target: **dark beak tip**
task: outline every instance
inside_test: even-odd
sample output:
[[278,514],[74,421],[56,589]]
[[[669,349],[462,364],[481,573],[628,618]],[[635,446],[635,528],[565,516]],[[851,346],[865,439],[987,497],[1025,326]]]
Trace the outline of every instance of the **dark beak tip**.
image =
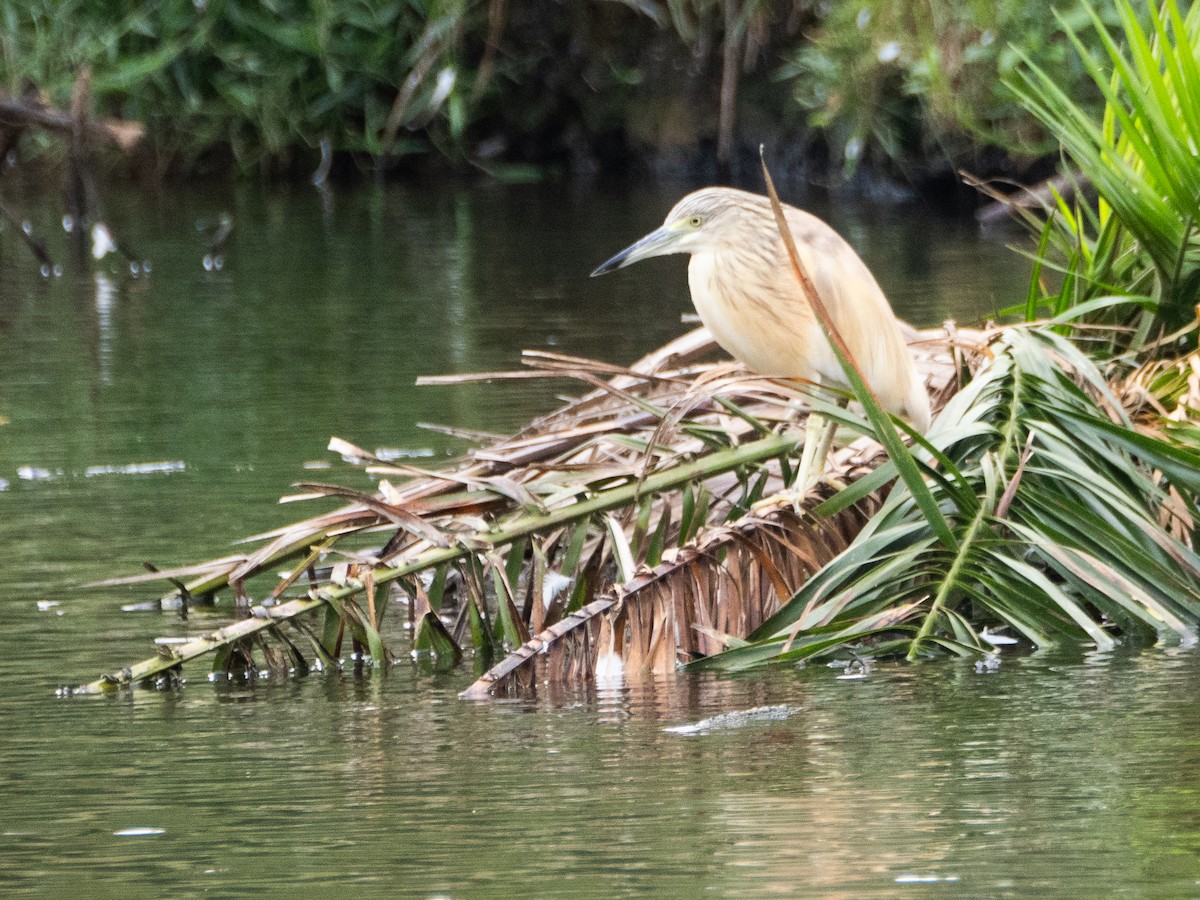
[[657,236],[657,233],[652,233],[622,250],[596,267],[591,274],[591,277],[599,276],[625,267],[641,258],[645,254],[645,250],[648,240]]
[[595,277],[603,275],[622,267],[627,257],[627,250],[622,252],[600,264],[591,273],[590,277]]

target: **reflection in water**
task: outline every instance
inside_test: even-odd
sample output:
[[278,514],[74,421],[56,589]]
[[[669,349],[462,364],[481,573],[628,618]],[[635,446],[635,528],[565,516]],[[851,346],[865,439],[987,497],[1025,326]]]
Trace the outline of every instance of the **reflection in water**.
[[[657,224],[682,190],[630,198],[569,184],[530,189],[477,185],[338,193],[171,192],[157,198],[113,197],[113,225],[153,261],[153,275],[43,280],[8,252],[0,291],[0,457],[0,615],[0,718],[0,884],[5,895],[60,896],[84,886],[115,896],[269,895],[488,896],[743,896],[1054,895],[1195,893],[1200,855],[1200,727],[1194,700],[1200,662],[1188,651],[1044,661],[1005,657],[994,670],[953,663],[853,670],[783,668],[741,678],[682,677],[589,689],[545,688],[534,701],[458,702],[471,671],[438,674],[402,664],[386,677],[328,673],[301,680],[208,683],[198,666],[180,691],[53,702],[53,688],[143,655],[152,642],[207,630],[219,620],[212,611],[119,613],[155,593],[80,591],[73,584],[229,553],[227,540],[314,513],[273,504],[313,464],[330,465],[328,479],[369,488],[365,475],[321,451],[331,434],[402,455],[460,452],[462,441],[414,427],[418,421],[505,432],[551,404],[570,384],[514,383],[412,390],[416,375],[516,367],[521,347],[547,347],[626,363],[678,333],[689,305],[681,259],[636,268],[617,286],[587,279],[594,265]],[[818,209],[855,242],[904,316],[923,325],[988,312],[1022,293],[1024,266],[962,224],[917,214]],[[237,222],[220,272],[198,266],[207,246],[190,224],[228,211]]]
[[110,385],[112,381],[112,359],[114,335],[113,313],[117,298],[117,286],[105,273],[97,272],[94,277],[95,281],[95,309],[97,328],[97,356],[99,368],[99,382],[104,385]]
[[[1064,884],[1087,895],[1121,884],[1193,886],[1197,874],[1171,855],[1197,849],[1200,819],[1189,799],[1196,788],[1197,727],[1186,688],[1200,673],[1196,658],[1149,654],[1094,663],[1016,661],[987,676],[955,663],[877,669],[865,680],[844,683],[822,667],[741,678],[664,678],[620,691],[581,692],[552,701],[461,704],[453,695],[468,679],[396,672],[386,678],[317,677],[298,682],[186,687],[178,694],[135,693],[113,701],[36,705],[9,758],[36,782],[50,776],[43,751],[56,746],[56,770],[70,772],[69,791],[24,793],[7,818],[7,866],[15,889],[54,888],[88,872],[125,872],[123,885],[159,894],[200,883],[217,892],[293,885],[320,892],[350,885],[394,896],[475,895],[515,880],[529,896],[656,894],[892,896],[898,885],[954,884],[956,896],[1043,893]],[[792,714],[690,736],[667,731],[671,725],[763,707],[786,707]],[[125,828],[159,828],[169,848],[150,851],[111,835]],[[62,745],[57,727],[65,715],[88,745]]]
[[459,192],[454,199],[454,236],[453,249],[446,259],[445,274],[450,303],[446,311],[452,371],[464,371],[470,368],[472,347],[469,338],[470,326],[474,319],[473,312],[475,306],[473,288],[474,264],[472,251],[474,218],[471,211],[468,195]]

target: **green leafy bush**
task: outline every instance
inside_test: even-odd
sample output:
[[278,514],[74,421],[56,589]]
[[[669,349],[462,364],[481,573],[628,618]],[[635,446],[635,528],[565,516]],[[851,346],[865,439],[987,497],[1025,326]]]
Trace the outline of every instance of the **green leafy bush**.
[[61,103],[79,69],[87,65],[94,73],[93,89],[101,110],[146,122],[163,155],[195,155],[210,147],[228,147],[239,165],[250,169],[269,159],[285,161],[296,148],[313,147],[328,137],[337,149],[383,153],[416,149],[423,144],[409,136],[405,126],[420,124],[422,137],[451,144],[461,139],[474,78],[463,73],[463,44],[482,19],[480,7],[464,0],[313,2],[306,0],[168,0],[161,2],[88,2],[84,0],[34,0],[30,3],[5,2],[0,40],[0,81],[9,93],[19,93],[26,81]]
[[[1109,28],[1098,14],[1089,10],[1089,34],[1103,49],[1093,58],[1082,34],[1062,19],[1105,102],[1103,117],[1093,116],[1063,89],[1057,73],[1029,57],[1011,82],[1023,101],[1058,139],[1081,179],[1094,187],[1098,201],[1078,195],[1073,204],[1060,200],[1045,224],[1038,261],[1064,273],[1059,289],[1042,294],[1032,289],[1027,312],[1034,316],[1047,309],[1055,316],[1086,303],[1076,314],[1098,321],[1135,326],[1132,348],[1140,348],[1148,337],[1194,324],[1200,292],[1200,244],[1196,235],[1200,206],[1200,5],[1182,15],[1175,0],[1166,0],[1161,13],[1151,8],[1149,28],[1142,25],[1130,3],[1119,4],[1121,32]],[[1177,350],[1176,344],[1164,343],[1162,349]],[[1113,296],[1132,301],[1115,304]]]
[[1042,5],[1015,0],[963,3],[940,0],[917,4],[891,0],[830,3],[825,17],[778,73],[791,86],[799,104],[809,112],[810,123],[822,129],[848,176],[863,162],[890,163],[902,171],[919,161],[939,157],[958,162],[984,142],[1013,154],[1031,156],[1045,153],[1055,146],[1002,81],[1016,69],[1023,53],[1041,62],[1072,97],[1088,99],[1097,95],[1068,37],[1067,26],[1084,24],[1087,14],[1080,6],[1058,19]]

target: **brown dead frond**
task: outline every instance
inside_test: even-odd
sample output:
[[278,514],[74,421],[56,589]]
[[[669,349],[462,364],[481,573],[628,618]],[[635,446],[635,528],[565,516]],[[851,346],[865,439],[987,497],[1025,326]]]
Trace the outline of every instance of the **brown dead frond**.
[[[480,652],[512,653],[474,689],[512,691],[534,679],[585,680],[620,670],[627,676],[665,671],[748,633],[790,597],[813,571],[850,542],[875,498],[828,520],[794,513],[789,503],[768,500],[784,488],[805,412],[795,387],[764,379],[727,362],[703,362],[716,346],[706,331],[698,328],[627,368],[544,352],[526,356],[525,377],[572,377],[591,389],[505,439],[487,442],[444,469],[430,471],[385,460],[340,438],[329,449],[384,479],[374,494],[323,484],[306,484],[292,500],[343,501],[337,508],[251,538],[261,546],[246,554],[108,583],[191,578],[181,589],[198,596],[238,589],[270,601],[249,619],[179,647],[171,667],[212,651],[231,665],[245,656],[295,618],[325,611],[325,629],[295,626],[324,662],[336,660],[344,633],[370,655],[385,654],[377,627],[390,591],[407,600],[416,649],[451,659],[468,639]],[[914,351],[938,404],[957,390],[960,370],[969,364],[979,335],[946,328],[914,334]],[[879,447],[862,441],[837,453],[822,490],[830,493],[880,464]],[[148,661],[88,687],[162,677],[165,661]],[[220,651],[234,637],[241,641],[238,655]],[[295,658],[294,645],[283,646],[284,658]]]
[[[656,566],[645,566],[584,609],[538,634],[472,685],[462,696],[472,698],[521,694],[540,683],[586,682],[598,678],[640,679],[674,671],[680,663],[724,649],[728,639],[747,636],[796,593],[808,577],[848,546],[879,501],[875,496],[832,517],[822,518],[796,514],[789,497],[767,502],[731,523],[704,529],[700,538],[675,552]],[[832,496],[831,482],[852,480],[873,469],[885,456],[878,444],[862,440],[839,452],[819,492]]]

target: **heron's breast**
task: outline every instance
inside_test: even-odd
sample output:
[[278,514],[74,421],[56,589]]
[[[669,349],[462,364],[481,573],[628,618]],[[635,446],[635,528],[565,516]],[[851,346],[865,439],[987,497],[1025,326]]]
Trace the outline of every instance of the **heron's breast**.
[[722,347],[753,370],[766,375],[815,379],[810,352],[819,333],[812,312],[797,296],[781,295],[774,273],[713,253],[693,253],[689,267],[689,285],[693,303],[701,319]]

